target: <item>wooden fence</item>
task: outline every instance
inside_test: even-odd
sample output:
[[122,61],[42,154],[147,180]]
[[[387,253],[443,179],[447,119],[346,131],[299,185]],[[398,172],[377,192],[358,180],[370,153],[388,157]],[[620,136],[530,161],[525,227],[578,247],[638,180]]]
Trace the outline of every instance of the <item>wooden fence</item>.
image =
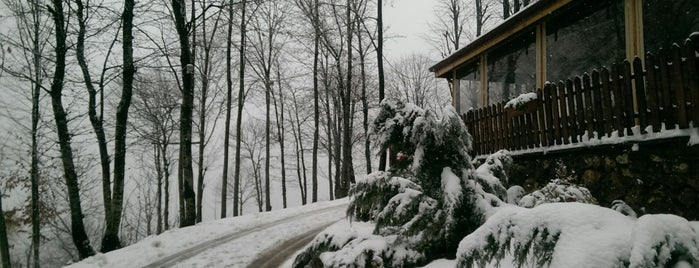
[[632,63],[627,61],[613,66],[610,71],[606,68],[556,83],[547,83],[543,89],[537,89],[537,99],[515,110],[505,107],[505,101],[470,111],[461,115],[473,138],[473,155],[485,155],[501,149],[507,149],[512,151],[578,143],[605,137],[634,135],[632,128],[637,127],[643,135],[649,130],[660,132],[663,125],[665,129],[687,129],[692,121],[695,127],[699,127],[699,40],[694,36],[693,41],[688,39],[682,46],[674,44],[669,54],[659,50],[658,55],[646,54],[645,63],[637,56]]

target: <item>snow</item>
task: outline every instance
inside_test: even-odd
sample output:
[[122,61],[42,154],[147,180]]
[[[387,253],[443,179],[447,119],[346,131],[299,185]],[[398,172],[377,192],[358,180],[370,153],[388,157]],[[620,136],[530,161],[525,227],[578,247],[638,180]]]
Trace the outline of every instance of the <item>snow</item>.
[[458,202],[461,197],[463,191],[460,184],[460,179],[457,175],[452,172],[451,168],[445,167],[442,172],[441,177],[441,181],[442,189],[444,193],[443,196],[445,204],[454,204],[458,203]]
[[[609,136],[604,135],[600,138],[595,131],[592,136],[586,131],[581,135],[578,143],[560,144],[553,145],[546,147],[540,146],[535,148],[523,149],[510,152],[512,156],[539,153],[545,154],[552,152],[563,151],[576,148],[585,147],[591,147],[603,145],[627,144],[633,144],[656,140],[684,137],[689,137],[688,146],[693,146],[699,144],[699,128],[690,123],[689,129],[681,129],[677,126],[671,129],[667,129],[663,123],[660,131],[654,132],[650,126],[645,129],[646,133],[641,135],[639,125],[632,128],[633,135],[627,135],[623,137],[619,137],[618,132],[614,132]],[[483,159],[488,155],[478,155],[475,159]]]
[[425,266],[422,267],[425,268],[435,268],[452,267],[456,267],[456,263],[455,260],[441,259],[439,259],[432,262]]
[[518,205],[522,207],[531,208],[545,203],[562,202],[573,202],[592,203],[596,203],[596,200],[592,196],[588,189],[571,183],[564,179],[554,179],[542,188],[524,196],[519,200]]
[[[265,250],[308,231],[342,219],[345,215],[345,207],[349,200],[347,198],[328,202],[320,202],[297,208],[241,216],[202,223],[189,227],[169,230],[157,236],[150,236],[130,246],[104,254],[99,254],[67,267],[73,268],[110,267],[142,267],[159,260],[227,235],[239,233],[274,222],[281,223],[274,228],[264,228],[205,251],[174,266],[179,267],[203,267],[244,266],[252,261]],[[315,212],[323,212],[318,214],[311,214]]]
[[[615,267],[619,260],[630,254],[627,247],[631,232],[629,226],[633,225],[633,220],[612,210],[592,205],[576,203],[553,203],[538,206],[532,209],[510,206],[501,208],[482,226],[462,240],[457,251],[457,257],[486,248],[488,239],[492,236],[502,245],[520,245],[532,239],[550,239],[550,237],[541,237],[541,228],[547,228],[550,235],[560,233],[551,262],[551,267]],[[505,238],[511,238],[510,242]]]
[[518,204],[521,199],[525,194],[525,192],[524,188],[518,185],[515,185],[507,189],[507,195],[508,199],[506,203],[515,205]]
[[[677,268],[699,263],[699,232],[697,222],[689,222],[685,219],[674,215],[645,215],[637,219],[625,216],[611,209],[588,204],[576,203],[551,203],[538,206],[530,209],[513,206],[507,206],[500,209],[480,227],[461,241],[458,248],[457,257],[460,262],[472,255],[490,256],[488,250],[492,250],[494,242],[497,253],[489,252],[496,255],[513,254],[518,255],[523,252],[516,252],[522,245],[528,256],[524,263],[530,263],[550,254],[550,267],[665,267],[674,261]],[[552,252],[546,252],[546,245],[555,245]],[[504,263],[512,263],[505,258]],[[490,258],[491,264],[497,261]]]
[[690,137],[688,142],[688,146],[692,146],[697,145],[699,144],[699,127],[694,128],[694,122],[690,122],[690,127],[689,132]]
[[517,109],[538,98],[536,93],[532,92],[528,93],[524,93],[509,101],[505,104],[504,108]]
[[651,263],[661,267],[666,265],[675,251],[684,251],[695,260],[699,260],[699,251],[698,244],[699,234],[687,220],[678,216],[658,214],[660,215],[645,215],[638,219],[636,225],[633,229],[631,243],[633,246],[630,259],[631,267],[644,267],[639,264]]

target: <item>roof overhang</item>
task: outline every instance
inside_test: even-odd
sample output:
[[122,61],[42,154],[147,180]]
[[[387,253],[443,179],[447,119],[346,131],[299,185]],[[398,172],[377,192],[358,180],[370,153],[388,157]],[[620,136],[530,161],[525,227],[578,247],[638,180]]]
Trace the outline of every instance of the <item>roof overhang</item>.
[[436,77],[443,78],[448,78],[454,69],[480,55],[509,37],[535,24],[556,10],[575,0],[540,0],[531,4],[519,12],[515,14],[490,31],[482,35],[475,40],[428,69],[432,72],[434,72]]

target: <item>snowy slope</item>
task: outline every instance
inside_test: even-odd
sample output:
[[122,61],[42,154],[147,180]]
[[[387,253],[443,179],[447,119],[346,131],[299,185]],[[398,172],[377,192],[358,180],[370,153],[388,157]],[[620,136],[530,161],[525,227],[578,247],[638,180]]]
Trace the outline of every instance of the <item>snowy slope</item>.
[[[133,245],[105,254],[99,254],[67,267],[75,268],[102,267],[147,267],[151,266],[182,267],[244,267],[268,248],[316,228],[330,224],[344,218],[346,209],[347,199],[317,203],[301,207],[265,213],[254,214],[202,223],[190,227],[170,230],[160,235],[148,237]],[[180,261],[166,262],[176,256],[187,257]],[[201,251],[190,258],[189,253]]]

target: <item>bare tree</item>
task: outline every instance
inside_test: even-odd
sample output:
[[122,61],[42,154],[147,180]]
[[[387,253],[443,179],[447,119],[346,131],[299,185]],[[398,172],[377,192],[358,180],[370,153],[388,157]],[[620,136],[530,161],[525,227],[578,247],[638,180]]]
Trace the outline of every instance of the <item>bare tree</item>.
[[291,125],[292,133],[294,137],[296,153],[296,166],[298,182],[300,190],[302,205],[308,204],[308,188],[306,167],[303,140],[302,126],[306,121],[307,118],[300,116],[304,108],[302,103],[300,103],[297,96],[299,92],[295,90],[290,90],[292,104],[293,104],[292,108],[288,110]]
[[226,98],[225,109],[226,111],[224,137],[224,155],[222,175],[221,198],[221,208],[220,217],[225,219],[227,209],[228,179],[228,175],[230,131],[231,110],[233,81],[232,80],[232,60],[231,56],[232,52],[233,22],[233,6],[229,5],[227,8],[228,12],[227,25],[226,48]]
[[171,159],[170,147],[176,127],[176,120],[173,116],[176,108],[178,95],[172,82],[167,80],[165,74],[157,70],[139,75],[135,85],[135,97],[133,105],[133,121],[130,125],[140,140],[145,142],[144,146],[148,148],[154,147],[154,167],[156,171],[157,179],[156,184],[158,185],[156,202],[158,207],[157,212],[157,218],[156,233],[169,229],[169,190]]
[[[97,115],[97,106],[96,102],[97,90],[94,85],[90,72],[90,68],[85,57],[85,42],[87,18],[84,5],[81,0],[76,0],[78,21],[78,35],[76,47],[76,54],[77,60],[83,75],[83,79],[88,93],[88,116],[97,139],[97,143],[100,156],[100,162],[102,177],[102,192],[103,198],[105,219],[111,218],[112,213],[112,201],[110,159],[107,147],[107,141],[102,119],[103,115]],[[105,59],[105,64],[108,59],[112,48],[117,39],[116,36],[111,44]],[[103,68],[103,75],[106,70],[106,68]],[[104,85],[101,81],[99,85]],[[102,87],[100,91],[105,90]]]
[[339,197],[343,197],[347,196],[349,189],[349,185],[354,182],[354,174],[352,156],[352,146],[350,137],[352,136],[351,122],[352,118],[351,112],[353,67],[352,50],[352,40],[354,33],[354,18],[352,8],[354,4],[353,0],[346,0],[346,18],[347,54],[347,81],[345,87],[342,87],[340,92],[341,96],[342,118],[342,173],[340,183],[336,182],[335,196]]
[[86,258],[95,254],[84,228],[83,221],[84,216],[80,202],[80,192],[78,184],[78,179],[73,158],[73,151],[70,143],[71,135],[68,129],[68,122],[65,110],[63,106],[62,99],[66,66],[66,58],[67,50],[66,41],[67,37],[66,26],[66,21],[62,0],[52,0],[52,5],[47,9],[53,18],[55,30],[55,68],[51,85],[50,94],[58,138],[61,155],[65,176],[65,182],[67,187],[71,214],[72,235],[73,241],[78,251],[80,259]]
[[[214,38],[221,22],[222,10],[217,10],[212,16],[214,21],[211,29],[211,33],[207,32],[207,1],[201,1],[201,7],[202,13],[200,18],[202,57],[199,57],[200,61],[199,67],[201,82],[199,105],[199,120],[198,129],[199,139],[197,185],[196,218],[196,222],[201,222],[203,192],[205,185],[204,181],[207,168],[204,157],[206,147],[211,139],[216,125],[215,123],[219,117],[222,110],[215,106],[219,105],[216,101],[218,93],[220,92],[216,86],[212,88],[211,84],[217,81],[211,81],[214,74],[214,62],[216,62],[214,46]],[[214,123],[211,127],[211,131],[207,129],[207,121],[211,119]]]
[[271,208],[270,188],[270,145],[271,108],[273,89],[272,71],[275,64],[279,63],[279,58],[285,42],[285,36],[281,34],[285,29],[286,21],[289,7],[282,1],[269,1],[271,2],[262,3],[256,15],[252,18],[252,22],[250,48],[251,48],[250,65],[255,75],[262,83],[264,88],[265,96],[265,165],[264,169],[265,177],[265,187],[264,191],[265,203],[265,210],[270,212]]
[[262,212],[265,201],[263,200],[264,196],[262,192],[264,186],[262,176],[262,162],[264,161],[265,155],[263,151],[265,137],[259,134],[264,131],[264,126],[258,120],[252,119],[248,122],[247,122],[243,131],[240,135],[243,136],[242,143],[242,149],[245,153],[244,158],[249,159],[253,173],[255,196],[255,200],[257,204],[259,212]]
[[192,47],[190,45],[189,34],[191,30],[186,18],[186,5],[184,0],[172,0],[172,10],[180,46],[180,60],[182,81],[182,101],[180,113],[180,143],[178,177],[178,181],[180,196],[182,200],[182,205],[180,209],[180,226],[183,227],[193,225],[196,219],[195,202],[195,194],[193,186],[192,148],[192,122],[194,83],[194,67]]
[[[383,101],[385,97],[385,79],[384,75],[383,52],[383,6],[382,0],[377,0],[377,47],[376,51],[377,55],[378,81],[379,98],[379,102]],[[378,169],[383,172],[386,168],[386,152],[382,150],[379,154],[379,165]]]
[[449,94],[448,89],[441,87],[439,81],[427,70],[433,62],[430,58],[423,54],[410,54],[412,55],[402,57],[392,65],[391,74],[392,74],[388,84],[388,93],[392,98],[399,99],[403,101],[413,103],[419,106],[437,110],[448,104],[449,100]]
[[367,16],[367,1],[360,1],[355,8],[355,12],[359,18],[356,21],[357,27],[357,53],[359,54],[360,64],[361,97],[362,107],[362,124],[364,132],[364,148],[366,168],[366,174],[372,173],[372,167],[371,160],[372,156],[370,147],[369,130],[369,106],[367,96],[367,81],[368,77],[366,72],[367,58],[368,54],[370,51],[368,47],[364,45],[364,32],[371,42],[374,42],[370,32],[364,26],[365,26],[363,18]]
[[233,216],[238,216],[239,206],[240,171],[241,135],[240,135],[242,128],[242,116],[245,100],[245,52],[247,35],[246,30],[247,21],[246,20],[246,1],[242,1],[241,6],[240,30],[239,69],[239,79],[238,106],[236,124],[236,143],[235,162],[234,185],[234,193]]
[[277,132],[277,140],[279,144],[280,148],[281,170],[282,194],[283,208],[287,208],[287,192],[286,169],[285,144],[284,110],[284,97],[282,83],[281,67],[278,61],[276,65],[278,94],[276,96],[272,94],[272,98],[274,103],[275,113]]
[[[32,245],[33,267],[40,268],[40,235],[39,186],[39,169],[38,134],[38,130],[40,115],[39,107],[42,75],[40,71],[41,69],[41,47],[39,38],[41,17],[40,12],[40,4],[38,0],[34,0],[30,6],[30,11],[32,15],[33,28],[32,49],[32,57],[34,65],[33,72],[34,77],[32,91],[32,117],[31,134],[32,138],[31,159],[31,194],[32,240]],[[5,233],[4,237],[0,236],[0,240],[4,239],[5,247],[7,247],[7,238]],[[0,227],[0,231],[5,232],[4,219]],[[4,50],[3,52],[3,64],[4,62]],[[3,196],[0,192],[0,200]],[[9,264],[9,255],[7,258]]]

